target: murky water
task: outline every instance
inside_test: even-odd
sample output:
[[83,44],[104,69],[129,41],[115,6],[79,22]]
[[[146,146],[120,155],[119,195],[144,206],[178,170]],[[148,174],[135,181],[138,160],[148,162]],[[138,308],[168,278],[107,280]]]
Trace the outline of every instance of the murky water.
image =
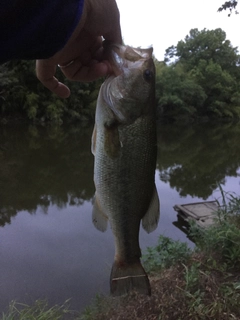
[[[92,200],[94,194],[93,173],[93,157],[90,151],[91,135],[91,128],[82,129],[77,126],[61,127],[49,127],[17,126],[0,126],[0,312],[14,299],[20,302],[31,303],[37,299],[47,298],[50,305],[63,303],[66,299],[71,298],[71,308],[81,310],[99,293],[109,294],[109,277],[114,254],[113,237],[109,228],[104,234],[96,230],[91,222]],[[155,244],[160,234],[192,244],[178,227],[176,213],[173,209],[173,205],[211,199],[220,198],[219,184],[226,191],[239,193],[240,159],[240,124],[226,124],[216,125],[208,124],[179,126],[171,125],[160,125],[158,136],[158,160],[156,174],[156,183],[161,203],[161,216],[158,228],[150,235],[141,230],[140,235],[140,242],[142,249]]]

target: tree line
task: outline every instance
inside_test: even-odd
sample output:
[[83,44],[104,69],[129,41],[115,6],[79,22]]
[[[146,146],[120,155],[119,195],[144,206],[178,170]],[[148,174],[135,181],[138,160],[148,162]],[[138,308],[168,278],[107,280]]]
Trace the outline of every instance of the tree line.
[[[226,38],[226,34],[221,28],[213,30],[202,29],[204,30],[191,29],[188,35],[176,44],[166,49],[164,62],[156,60],[156,104],[159,118],[177,120],[185,118],[195,119],[200,117],[238,119],[240,115],[240,57],[237,47],[233,47],[230,41]],[[72,94],[68,99],[61,99],[44,88],[35,75],[35,66],[33,61],[12,61],[0,66],[0,118],[12,116],[35,121],[55,121],[60,122],[70,120],[94,121],[94,116],[97,96],[103,79],[90,83],[68,82],[60,72],[56,76],[70,86]]]
[[35,61],[17,60],[0,65],[0,117],[3,118],[13,117],[33,121],[39,121],[43,122],[48,121],[58,122],[79,120],[84,121],[92,121],[94,118],[96,101],[99,89],[102,81],[100,80],[94,82],[88,83],[71,82],[65,79],[60,70],[57,70],[57,76],[60,81],[66,83],[71,89],[71,96],[67,99],[61,99],[43,86],[36,77],[35,70]]
[[232,46],[229,40],[226,39],[226,34],[221,28],[213,30],[204,29],[200,31],[197,29],[191,29],[188,35],[175,46],[169,47],[165,53],[165,58],[163,62],[156,62],[157,71],[156,76],[156,88],[158,108],[162,115],[169,118],[178,119],[183,117],[236,118],[240,118],[240,58],[237,48]]

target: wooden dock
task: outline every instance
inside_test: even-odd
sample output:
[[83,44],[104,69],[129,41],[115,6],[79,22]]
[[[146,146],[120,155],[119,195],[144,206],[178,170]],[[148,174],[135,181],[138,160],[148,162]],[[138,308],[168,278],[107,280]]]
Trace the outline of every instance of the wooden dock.
[[178,212],[178,216],[180,216],[183,220],[188,222],[194,219],[199,226],[204,228],[210,226],[214,223],[214,212],[215,212],[219,209],[219,205],[217,201],[207,201],[205,202],[201,202],[186,204],[179,205],[175,205],[173,208]]

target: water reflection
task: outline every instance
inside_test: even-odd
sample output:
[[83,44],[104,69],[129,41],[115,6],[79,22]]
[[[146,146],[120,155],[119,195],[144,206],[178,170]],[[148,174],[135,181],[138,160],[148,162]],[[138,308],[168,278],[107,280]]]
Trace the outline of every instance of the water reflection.
[[158,138],[158,168],[160,172],[160,179],[165,182],[169,182],[170,186],[178,191],[181,197],[189,195],[193,197],[197,197],[207,199],[220,184],[225,185],[225,176],[235,177],[239,176],[238,169],[240,166],[240,146],[239,142],[240,130],[240,124],[221,124],[214,125],[209,122],[204,124],[177,127],[173,125],[164,126],[160,126]]
[[3,226],[11,221],[11,217],[15,216],[20,210],[25,210],[31,213],[36,212],[37,206],[40,205],[45,213],[47,213],[49,205],[55,205],[60,209],[68,205],[80,206],[84,201],[92,198],[94,191],[94,186],[91,177],[93,170],[93,159],[90,150],[90,140],[91,128],[85,129],[78,128],[48,127],[35,127],[15,126],[13,127],[0,127],[0,225]]
[[[0,312],[13,299],[23,302],[29,303],[39,298],[47,298],[51,304],[61,303],[72,296],[71,307],[75,309],[82,309],[98,292],[109,293],[109,278],[114,252],[114,242],[110,229],[104,235],[93,228],[91,220],[92,206],[91,201],[95,191],[93,180],[93,157],[90,150],[92,128],[82,129],[76,126],[60,127],[14,126],[0,127],[0,225],[5,227],[0,229]],[[161,219],[157,230],[149,235],[140,230],[141,248],[156,244],[159,233],[186,241],[186,236],[176,228],[186,231],[186,227],[175,223],[176,213],[172,206],[178,203],[207,199],[217,187],[219,183],[223,185],[231,179],[236,183],[234,191],[239,191],[239,179],[232,177],[239,177],[240,159],[240,147],[239,142],[240,126],[231,124],[214,125],[208,123],[203,125],[177,127],[173,125],[160,125],[158,137],[158,159],[156,175],[156,182],[161,204]]]
[[[11,221],[11,217],[15,216],[19,211],[25,210],[33,214],[39,205],[46,214],[50,205],[55,205],[60,209],[67,205],[80,206],[86,200],[92,199],[94,192],[94,186],[92,178],[93,168],[93,157],[90,151],[91,136],[92,128],[68,127],[28,127],[15,125],[14,127],[0,126],[0,225],[3,226]],[[224,185],[226,176],[235,177],[239,176],[238,169],[240,165],[240,146],[238,137],[240,136],[240,124],[227,124],[215,125],[207,123],[202,125],[189,126],[159,125],[158,144],[158,160],[157,165],[161,181],[169,183],[171,188],[176,189],[180,196],[189,196],[207,199],[220,184]]]
[[[60,209],[68,205],[79,206],[86,200],[90,200],[94,193],[94,185],[91,178],[93,171],[93,157],[90,151],[91,136],[92,128],[65,127],[34,127],[18,126],[10,127],[2,126],[0,130],[0,225],[3,226],[11,221],[11,217],[15,216],[20,210],[26,210],[30,213],[34,213],[39,205],[46,214],[50,205],[56,205]],[[224,185],[226,176],[239,177],[238,169],[240,165],[240,146],[238,137],[240,136],[240,124],[227,124],[215,125],[208,123],[202,125],[188,126],[160,125],[158,137],[158,161],[157,165],[161,181],[169,183],[171,188],[176,189],[181,196],[189,196],[207,199],[220,184]]]

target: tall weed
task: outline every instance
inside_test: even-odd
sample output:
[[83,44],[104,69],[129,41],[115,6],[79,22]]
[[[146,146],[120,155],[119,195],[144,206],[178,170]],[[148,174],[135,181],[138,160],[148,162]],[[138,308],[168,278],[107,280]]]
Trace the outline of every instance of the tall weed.
[[225,196],[223,198],[223,205],[216,213],[215,224],[203,230],[194,223],[191,223],[190,228],[190,234],[199,249],[205,252],[213,257],[217,257],[217,260],[224,262],[233,267],[238,266],[240,261],[240,198],[232,195],[230,195],[227,200]]

